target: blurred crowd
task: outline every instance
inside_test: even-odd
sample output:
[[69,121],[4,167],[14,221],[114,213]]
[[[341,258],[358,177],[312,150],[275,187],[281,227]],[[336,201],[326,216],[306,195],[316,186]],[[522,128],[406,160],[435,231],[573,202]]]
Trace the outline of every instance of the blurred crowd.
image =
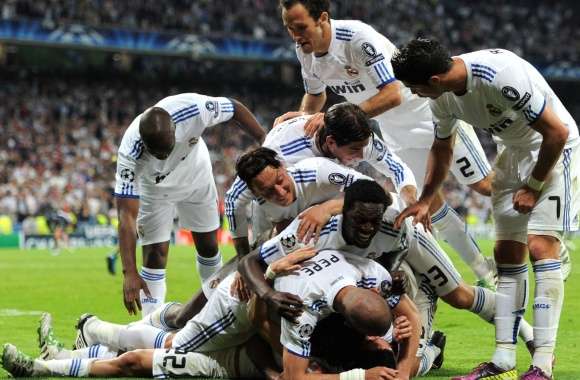
[[[580,61],[580,28],[576,26],[580,11],[580,3],[574,1],[516,0],[512,1],[492,0],[478,2],[453,0],[332,0],[331,16],[335,18],[360,19],[372,25],[396,44],[401,45],[417,35],[439,38],[456,53],[485,48],[505,48],[513,50],[535,63],[541,65],[555,62],[573,64]],[[288,38],[281,23],[277,0],[196,0],[165,0],[118,1],[110,0],[3,0],[0,11],[0,18],[6,20],[22,18],[39,20],[49,27],[66,23],[80,23],[88,25],[159,31],[168,31],[209,35],[222,35],[257,39],[276,38]]]

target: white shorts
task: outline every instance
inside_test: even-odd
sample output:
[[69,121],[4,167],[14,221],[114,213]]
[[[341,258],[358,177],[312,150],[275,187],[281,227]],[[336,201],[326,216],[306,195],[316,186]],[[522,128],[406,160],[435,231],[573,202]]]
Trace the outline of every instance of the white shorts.
[[248,355],[245,347],[241,346],[237,346],[228,349],[206,353],[187,352],[171,349],[158,349],[154,350],[152,366],[152,377],[157,379],[168,378],[199,377],[210,378],[262,378],[263,376],[260,370],[253,364]]
[[[456,135],[452,162],[450,168],[451,173],[454,175],[458,182],[464,185],[470,185],[478,182],[484,179],[491,171],[491,167],[487,159],[480,142],[471,125],[465,123],[461,121]],[[419,193],[421,192],[424,182],[427,166],[427,162],[430,148],[419,148],[415,149],[408,149],[397,151],[397,155],[408,165],[415,176]]]
[[141,197],[137,224],[137,232],[141,241],[141,245],[146,245],[163,242],[170,240],[174,217],[178,215],[180,227],[193,231],[202,233],[216,230],[219,226],[218,198],[213,176],[204,184],[194,189],[189,195],[177,200],[153,200],[146,197]]
[[420,224],[414,227],[413,237],[410,241],[408,253],[405,259],[412,268],[416,275],[419,286],[427,284],[433,289],[438,296],[445,296],[458,287],[461,281],[461,276],[445,252],[430,233],[425,231]]
[[241,302],[230,294],[230,288],[236,273],[232,273],[221,282],[212,294],[204,308],[185,325],[183,329],[176,333],[172,341],[172,348],[184,351],[206,352],[220,350],[242,344],[252,337],[256,331],[248,319],[247,304]]
[[503,149],[496,159],[494,169],[496,174],[493,181],[492,202],[496,233],[496,240],[514,240],[527,244],[527,231],[542,232],[565,232],[578,230],[578,215],[580,207],[580,145],[573,148],[566,148],[546,181],[538,202],[530,214],[521,214],[513,209],[513,196],[526,182],[536,164],[538,151],[520,150],[512,147]]

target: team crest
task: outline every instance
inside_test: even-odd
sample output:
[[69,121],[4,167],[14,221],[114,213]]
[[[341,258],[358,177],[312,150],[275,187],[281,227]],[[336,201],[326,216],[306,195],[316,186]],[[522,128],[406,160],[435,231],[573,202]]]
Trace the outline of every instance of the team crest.
[[210,112],[212,112],[214,117],[217,117],[219,112],[219,103],[216,101],[207,101],[205,104],[206,109]]
[[359,72],[358,70],[352,67],[347,65],[345,68],[346,71],[349,76],[354,77],[358,76]]
[[301,326],[300,325],[299,332],[300,337],[305,338],[310,337],[314,329],[312,325],[308,324],[305,324]]
[[198,137],[192,137],[192,138],[188,140],[188,143],[190,147],[198,143],[199,139]]
[[346,176],[340,173],[331,173],[328,178],[329,182],[336,185],[344,185],[346,182]]
[[296,246],[297,240],[296,236],[293,234],[288,234],[290,235],[283,236],[280,240],[280,241],[282,245],[286,250],[290,250],[294,248]]
[[495,106],[491,104],[487,104],[486,107],[488,111],[491,115],[496,117],[502,114],[502,110]]
[[380,285],[380,290],[381,294],[383,297],[390,296],[392,291],[392,282],[387,280],[383,280]]
[[511,101],[517,101],[520,97],[520,95],[518,91],[514,88],[510,86],[504,86],[501,91],[503,96],[507,99]]
[[134,182],[135,176],[135,172],[132,170],[128,168],[125,168],[121,170],[120,174],[121,178],[124,182],[128,182],[130,183]]

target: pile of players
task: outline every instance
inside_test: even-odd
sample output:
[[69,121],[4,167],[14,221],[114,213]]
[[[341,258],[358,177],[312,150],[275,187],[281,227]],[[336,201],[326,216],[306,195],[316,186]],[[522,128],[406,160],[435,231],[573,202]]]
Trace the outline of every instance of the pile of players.
[[[159,378],[180,376],[317,378],[336,373],[341,380],[410,379],[442,366],[446,336],[432,329],[438,297],[456,309],[466,309],[495,325],[497,346],[492,358],[458,379],[551,379],[554,350],[564,291],[563,261],[566,253],[562,234],[578,229],[580,159],[578,126],[539,72],[523,59],[503,49],[482,50],[453,57],[435,40],[417,39],[398,50],[384,36],[360,21],[330,19],[328,0],[280,0],[283,23],[294,41],[306,89],[299,110],[280,116],[267,136],[247,107],[232,99],[189,93],[167,97],[138,116],[126,131],[120,146],[115,190],[120,220],[119,234],[124,276],[124,303],[130,313],[144,312],[142,321],[120,326],[86,314],[79,320],[76,350],[65,350],[53,335],[49,314],[43,317],[39,330],[42,358],[31,359],[11,345],[4,346],[3,367],[16,376],[142,376]],[[238,176],[226,196],[226,213],[238,255],[224,267],[217,243],[218,211],[209,157],[201,135],[205,128],[232,121],[263,145],[241,156],[236,166]],[[492,198],[496,237],[494,260],[483,256],[460,217],[447,205],[439,189],[449,170],[462,183]],[[184,305],[165,302],[165,273],[172,222],[176,213],[181,227],[192,230],[203,291]],[[430,231],[449,243],[479,278],[475,286],[466,284]],[[484,129],[495,137],[499,153],[492,171],[472,127]],[[531,368],[518,378],[515,351],[518,334],[532,354]],[[376,181],[354,169],[364,161],[390,180],[397,193],[388,193]],[[533,327],[522,318],[528,302],[528,254],[535,274]],[[327,87],[348,101],[325,108]],[[143,249],[143,265],[139,273],[134,255],[138,237]]]

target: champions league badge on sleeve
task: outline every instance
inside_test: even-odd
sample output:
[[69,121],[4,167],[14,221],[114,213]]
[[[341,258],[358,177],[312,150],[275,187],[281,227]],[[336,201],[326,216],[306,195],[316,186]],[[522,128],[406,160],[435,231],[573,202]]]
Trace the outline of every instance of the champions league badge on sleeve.
[[125,182],[131,183],[134,182],[135,178],[135,173],[132,169],[126,168],[125,168],[121,170],[120,175],[121,179]]
[[206,109],[210,112],[213,113],[213,117],[218,117],[219,111],[219,103],[216,101],[207,101],[205,104]]
[[341,186],[345,184],[346,182],[346,176],[340,173],[331,173],[330,175],[329,173],[328,179],[330,183]]
[[286,251],[290,251],[294,249],[296,247],[297,241],[296,235],[292,233],[281,237],[280,242],[283,247]]
[[366,66],[370,66],[380,61],[384,60],[384,58],[383,54],[377,52],[375,48],[372,44],[368,42],[364,42],[361,46],[361,49],[364,54],[369,58],[365,63]]

